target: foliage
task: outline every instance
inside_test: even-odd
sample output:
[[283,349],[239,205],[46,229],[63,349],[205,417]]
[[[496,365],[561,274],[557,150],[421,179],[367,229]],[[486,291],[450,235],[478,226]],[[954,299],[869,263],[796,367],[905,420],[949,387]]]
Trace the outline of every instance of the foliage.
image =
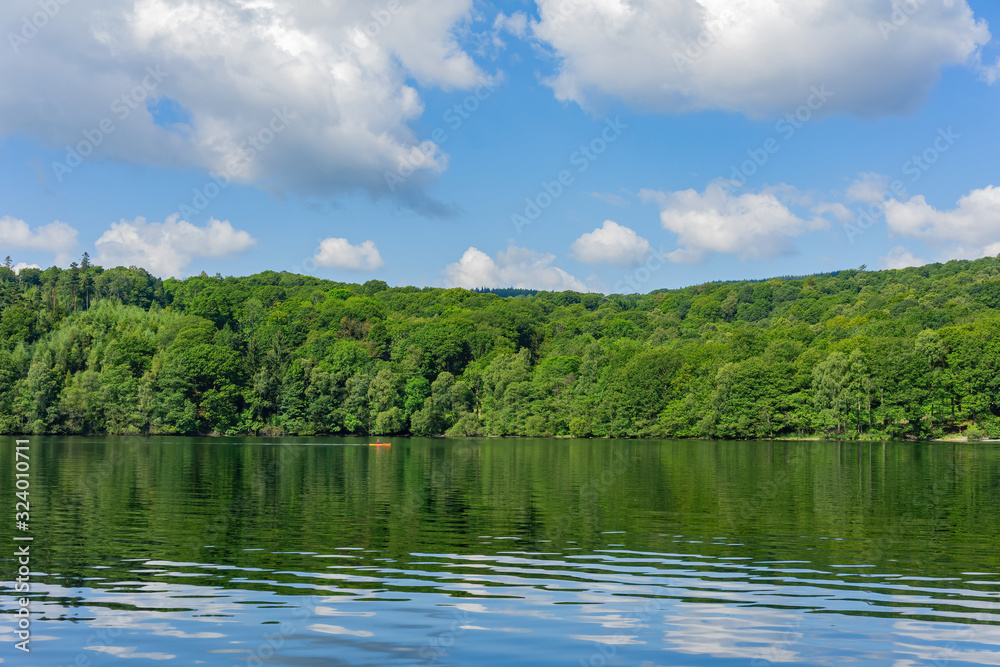
[[1000,259],[988,258],[882,272],[853,271],[756,281],[713,283],[641,295],[392,287],[376,279],[359,285],[270,271],[243,278],[202,276],[161,281],[138,267],[103,269],[84,258],[67,269],[0,269],[0,433],[222,434],[313,434],[317,433],[605,437],[752,438],[823,436],[846,438],[928,438],[948,433],[1000,437]]

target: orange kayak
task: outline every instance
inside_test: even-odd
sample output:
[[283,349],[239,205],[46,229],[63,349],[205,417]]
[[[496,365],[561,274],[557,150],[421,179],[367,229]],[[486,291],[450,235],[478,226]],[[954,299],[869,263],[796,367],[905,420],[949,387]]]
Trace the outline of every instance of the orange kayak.
[[385,446],[391,446],[391,443],[386,442],[388,443],[369,443],[370,446],[382,447]]

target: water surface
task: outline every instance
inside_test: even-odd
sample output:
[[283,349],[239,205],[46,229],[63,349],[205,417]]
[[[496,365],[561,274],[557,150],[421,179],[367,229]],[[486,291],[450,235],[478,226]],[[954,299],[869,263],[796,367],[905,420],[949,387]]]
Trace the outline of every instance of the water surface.
[[[12,521],[0,522],[4,574],[0,650],[5,665],[427,665],[730,665],[735,664],[998,665],[1000,657],[1000,447],[985,444],[397,439],[387,449],[344,438],[243,439],[31,438],[32,654],[14,651]],[[1,502],[13,506],[13,464],[0,465]],[[13,461],[13,439],[0,440],[0,461]]]

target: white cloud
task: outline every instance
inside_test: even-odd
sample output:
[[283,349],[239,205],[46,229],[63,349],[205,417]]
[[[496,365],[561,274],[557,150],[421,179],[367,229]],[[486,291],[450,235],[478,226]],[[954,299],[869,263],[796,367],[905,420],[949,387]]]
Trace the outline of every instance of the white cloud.
[[627,198],[620,195],[610,193],[592,192],[591,196],[610,205],[623,207],[628,205],[629,201]]
[[848,223],[856,220],[855,214],[843,204],[838,202],[820,202],[812,208],[812,212],[818,216],[831,215],[839,221],[843,223]]
[[539,253],[532,250],[511,245],[507,250],[498,252],[496,260],[474,247],[468,248],[459,261],[448,265],[444,271],[448,285],[472,289],[480,287],[509,287],[555,291],[571,290],[587,291],[585,284],[567,272],[551,265],[555,258],[552,254]]
[[69,261],[70,253],[77,245],[77,230],[65,223],[57,221],[38,227],[32,230],[25,221],[5,216],[0,219],[0,247],[48,251],[55,252],[55,264],[64,264]]
[[926,260],[915,257],[908,249],[902,246],[896,246],[891,249],[887,255],[880,257],[880,261],[883,268],[888,269],[901,269],[916,266],[921,266],[928,263]]
[[98,256],[96,262],[106,267],[135,265],[144,268],[158,276],[180,276],[195,257],[222,257],[242,252],[254,245],[255,241],[248,232],[233,228],[229,222],[210,219],[205,227],[197,227],[173,215],[164,222],[147,222],[145,218],[139,217],[132,221],[123,220],[112,224],[95,243]]
[[845,194],[847,201],[852,202],[872,203],[882,201],[889,188],[889,179],[887,176],[875,173],[862,173],[859,178],[852,182],[848,187]]
[[351,245],[346,238],[330,238],[322,240],[319,251],[313,258],[316,263],[322,266],[342,269],[362,271],[369,271],[381,268],[385,264],[374,242],[368,239],[359,245]]
[[989,186],[973,191],[959,199],[955,208],[947,211],[938,210],[929,205],[921,194],[904,202],[892,200],[886,204],[885,218],[891,232],[902,237],[918,239],[942,248],[942,255],[950,258],[963,257],[974,258],[1000,254],[1000,187]]
[[517,11],[509,16],[502,12],[498,14],[493,24],[494,30],[499,31],[505,30],[518,37],[523,39],[528,36],[528,18],[526,13],[522,11]]
[[31,264],[22,262],[19,262],[12,267],[12,269],[15,273],[19,273],[23,269],[27,268],[42,269],[39,265],[35,264]]
[[793,249],[792,239],[806,231],[825,228],[829,223],[818,217],[807,221],[794,214],[779,198],[789,188],[785,186],[734,196],[719,183],[711,183],[702,194],[692,189],[670,193],[644,190],[639,193],[645,201],[654,200],[661,205],[661,223],[665,229],[678,235],[677,243],[680,247],[667,255],[668,259],[677,262],[699,262],[712,253],[734,254],[741,259],[763,259],[791,253]]
[[[388,26],[378,40],[401,61],[405,68],[422,84],[439,86],[446,90],[475,86],[482,74],[469,55],[460,48],[454,36],[456,26],[470,17],[473,4],[471,0],[410,0],[399,4],[402,8],[397,17]],[[383,0],[361,3],[366,11],[383,9],[388,4]]]
[[557,73],[548,80],[558,98],[591,107],[606,97],[617,98],[642,109],[668,112],[693,109],[724,109],[762,117],[803,105],[812,86],[825,86],[834,94],[822,111],[867,115],[904,112],[917,106],[937,80],[943,67],[973,60],[990,37],[986,21],[977,21],[965,0],[920,2],[918,10],[893,21],[894,4],[883,0],[771,0],[762,3],[733,0],[537,0],[540,19],[532,24],[533,37],[552,49],[560,60]]
[[644,261],[650,251],[650,245],[647,240],[637,235],[636,231],[607,219],[603,225],[592,232],[586,233],[572,243],[571,248],[576,259],[587,264],[608,264],[620,266],[636,265]]
[[990,86],[1000,80],[1000,58],[999,56],[995,64],[991,66],[980,66],[981,75]]
[[[64,151],[64,146],[93,146],[89,159],[108,158],[138,163],[221,172],[243,160],[239,173],[229,174],[238,182],[323,194],[356,188],[386,194],[385,172],[417,156],[416,173],[403,187],[413,189],[445,166],[445,158],[434,144],[424,146],[429,157],[418,155],[421,144],[409,124],[423,112],[423,102],[407,78],[446,89],[475,87],[482,73],[455,40],[455,27],[470,16],[472,0],[410,0],[396,4],[378,0],[339,0],[335,3],[306,0],[230,0],[221,3],[186,0],[108,0],[67,6],[34,36],[0,60],[0,90],[32,90],[32,95],[0,95],[0,135],[23,134]],[[183,130],[157,124],[145,103],[162,96],[174,101],[191,115]],[[0,25],[21,26],[21,18],[38,12],[37,0],[11,0],[0,5]],[[280,134],[271,125],[276,111],[292,116]],[[262,147],[250,161],[247,139],[253,135]],[[110,131],[98,130],[104,118],[114,126]]]

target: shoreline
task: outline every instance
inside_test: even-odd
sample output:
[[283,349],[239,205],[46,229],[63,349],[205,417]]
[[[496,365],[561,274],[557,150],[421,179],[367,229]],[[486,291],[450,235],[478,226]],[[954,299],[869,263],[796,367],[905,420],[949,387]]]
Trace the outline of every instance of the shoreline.
[[361,439],[370,439],[374,437],[384,437],[414,439],[465,440],[478,439],[516,439],[520,440],[543,439],[574,440],[631,440],[640,441],[657,440],[683,442],[804,442],[843,443],[883,443],[892,442],[918,444],[923,443],[1000,443],[1000,438],[991,439],[987,438],[970,440],[967,436],[960,436],[925,439],[883,439],[833,438],[816,436],[796,437],[712,439],[692,438],[591,437],[577,438],[567,435],[544,436],[496,435],[485,435],[450,437],[443,434],[423,436],[403,435],[379,436],[344,434],[312,434],[308,435],[290,434],[245,434],[229,435],[217,433],[193,434],[80,434],[54,433],[52,434],[4,434],[3,437],[16,438],[48,437],[103,438],[111,437],[122,438],[208,438],[212,439],[235,438],[316,438],[337,437]]

